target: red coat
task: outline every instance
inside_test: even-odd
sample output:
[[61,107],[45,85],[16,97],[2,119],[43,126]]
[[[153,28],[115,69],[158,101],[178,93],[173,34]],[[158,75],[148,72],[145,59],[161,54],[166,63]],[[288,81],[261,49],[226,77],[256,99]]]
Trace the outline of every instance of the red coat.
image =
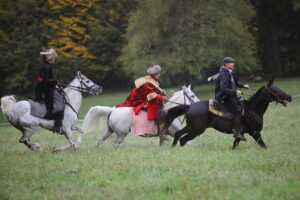
[[146,76],[135,80],[135,85],[136,87],[132,90],[130,94],[126,99],[123,104],[116,105],[116,107],[134,107],[133,110],[136,114],[143,108],[147,108],[148,118],[149,119],[155,119],[155,117],[159,107],[159,102],[160,102],[164,101],[164,97],[157,95],[162,95],[162,91],[159,87],[158,80],[157,80],[152,76]]

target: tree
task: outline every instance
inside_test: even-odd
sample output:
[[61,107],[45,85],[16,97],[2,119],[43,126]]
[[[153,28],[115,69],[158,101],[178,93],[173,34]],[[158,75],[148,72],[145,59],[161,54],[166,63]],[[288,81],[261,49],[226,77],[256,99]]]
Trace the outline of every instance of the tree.
[[300,68],[298,67],[300,63],[300,53],[299,49],[300,41],[299,37],[300,33],[299,23],[300,17],[299,1],[291,0],[278,0],[274,1],[270,0],[253,0],[252,3],[256,6],[257,14],[256,20],[258,31],[258,49],[259,55],[263,68],[264,74],[270,74],[277,77],[291,75],[300,75]]
[[218,71],[223,57],[230,56],[236,58],[241,73],[248,73],[259,68],[256,57],[256,42],[254,36],[248,31],[249,23],[255,12],[248,1],[228,0],[197,1],[191,0],[184,1],[178,0],[149,0],[139,4],[138,10],[131,15],[126,36],[128,42],[124,49],[120,60],[124,63],[126,69],[136,77],[145,74],[145,69],[153,62],[161,64],[163,68],[162,75],[162,82],[166,85],[182,84],[186,82],[197,82]]
[[105,87],[123,87],[128,85],[128,78],[125,74],[123,67],[118,59],[122,52],[122,48],[125,43],[124,35],[126,31],[128,23],[129,13],[136,8],[136,0],[104,0],[97,2],[95,7],[93,15],[95,19],[90,26],[91,31],[91,35],[93,39],[89,44],[90,51],[96,58],[92,60],[87,72],[90,75],[98,81],[101,81]]
[[37,69],[41,66],[39,53],[42,47],[44,41],[43,37],[46,29],[43,25],[42,17],[47,15],[47,5],[44,1],[32,0],[23,1],[17,0],[2,0],[0,3],[0,20],[1,28],[0,35],[1,39],[0,48],[0,71],[1,69],[0,87],[1,95],[9,93],[26,94],[24,93],[33,92],[32,88],[35,84],[35,79],[37,76]]

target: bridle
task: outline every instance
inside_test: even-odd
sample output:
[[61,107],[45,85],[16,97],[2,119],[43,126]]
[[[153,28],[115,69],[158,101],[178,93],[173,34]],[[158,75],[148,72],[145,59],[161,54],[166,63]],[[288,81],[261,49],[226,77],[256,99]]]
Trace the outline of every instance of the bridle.
[[189,104],[195,103],[193,99],[189,96],[187,94],[183,89],[184,103],[185,104],[178,103],[173,101],[167,100],[168,102],[173,103],[179,105],[186,105],[186,99],[189,99],[187,100],[191,103]]
[[271,101],[269,102],[274,101],[278,102],[277,103],[283,100],[279,100],[284,98],[283,96],[283,92],[282,92],[279,94],[274,93],[274,91],[270,88],[272,87],[269,87],[265,86],[265,87],[267,90],[267,100]]
[[93,83],[93,85],[89,86],[84,83],[83,79],[77,76],[76,78],[77,78],[80,83],[80,87],[76,86],[69,85],[63,84],[58,84],[66,87],[67,87],[76,91],[82,92],[80,93],[82,94],[84,98],[86,98],[92,90],[92,89],[96,84]]
[[84,98],[88,96],[90,91],[92,91],[92,89],[96,84],[92,83],[94,84],[90,86],[87,86],[84,82],[82,78],[78,77],[78,74],[76,77],[80,83],[80,87],[69,85],[59,83],[58,86],[65,100],[65,104],[71,108],[72,110],[77,116],[78,118],[78,113],[73,107],[71,104],[69,99],[67,95],[62,87],[63,86],[64,86],[73,90],[81,92],[81,93]]
[[[282,92],[279,94],[276,93],[271,89],[272,87],[273,86],[269,87],[266,85],[265,84],[265,89],[267,94],[266,97],[257,96],[256,98],[257,98],[269,101],[270,102],[274,101],[278,103],[279,103],[283,100],[279,100],[285,98],[283,97],[284,93]],[[251,88],[252,91],[256,91],[256,90]],[[242,93],[243,97],[245,94]],[[253,96],[251,95],[246,95],[248,96]]]

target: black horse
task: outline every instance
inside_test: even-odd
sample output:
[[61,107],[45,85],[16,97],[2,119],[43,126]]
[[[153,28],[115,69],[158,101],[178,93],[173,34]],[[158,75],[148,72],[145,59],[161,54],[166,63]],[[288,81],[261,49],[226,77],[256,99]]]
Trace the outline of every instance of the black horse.
[[[175,147],[180,138],[180,145],[184,146],[188,141],[193,139],[203,133],[205,129],[211,127],[226,134],[233,134],[233,123],[232,119],[218,116],[209,111],[209,100],[204,100],[188,105],[180,105],[170,109],[161,122],[160,130],[162,134],[169,126],[174,119],[181,115],[186,114],[186,126],[182,129],[175,133],[175,135],[172,147]],[[267,148],[263,141],[260,133],[263,127],[263,116],[268,107],[269,103],[273,101],[280,103],[285,106],[292,100],[291,96],[287,94],[273,84],[273,80],[270,80],[266,86],[262,86],[249,100],[244,100],[243,104],[244,109],[242,134],[249,133],[261,147]],[[240,141],[239,139],[235,139],[233,145],[233,150],[237,147]],[[186,136],[180,137],[185,134]]]

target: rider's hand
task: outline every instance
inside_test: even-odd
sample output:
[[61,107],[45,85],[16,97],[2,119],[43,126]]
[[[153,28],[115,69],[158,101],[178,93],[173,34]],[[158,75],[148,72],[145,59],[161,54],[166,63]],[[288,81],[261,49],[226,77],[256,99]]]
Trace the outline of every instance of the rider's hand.
[[237,97],[238,95],[239,97],[242,93],[242,91],[238,90],[236,92]]
[[246,85],[245,83],[244,88],[249,89],[250,89],[250,87],[247,83]]
[[162,89],[160,89],[160,90],[162,94],[162,95],[166,96],[166,92]]
[[166,101],[168,100],[168,97],[166,96],[163,97],[165,102]]

